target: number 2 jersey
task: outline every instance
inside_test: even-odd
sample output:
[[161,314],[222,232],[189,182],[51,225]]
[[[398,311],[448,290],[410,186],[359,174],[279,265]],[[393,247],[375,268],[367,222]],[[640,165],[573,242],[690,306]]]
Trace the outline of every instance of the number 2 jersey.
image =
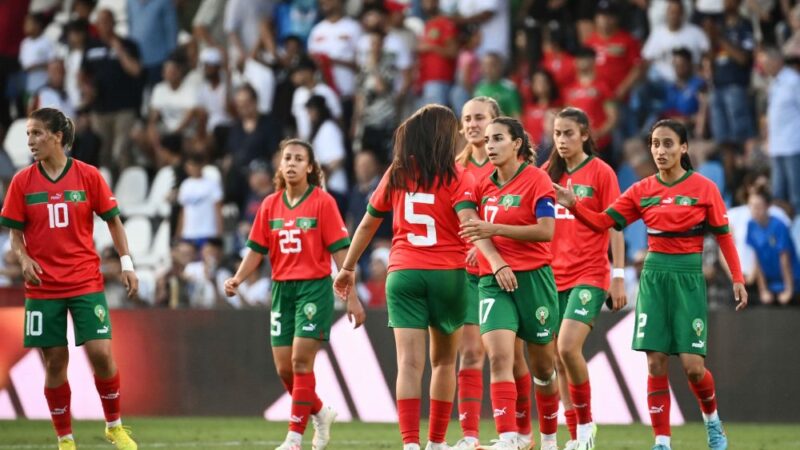
[[416,191],[413,186],[406,190],[389,190],[388,184],[391,168],[387,170],[371,198],[367,210],[370,215],[379,218],[393,210],[393,236],[388,271],[415,269],[422,270],[440,270],[463,269],[465,265],[466,251],[463,239],[459,237],[460,223],[457,212],[466,208],[476,209],[473,193],[473,177],[457,165],[456,177],[448,183],[439,186],[439,181],[435,180],[432,187],[425,191],[420,190]]
[[[538,224],[537,209],[544,203],[549,210],[548,218],[554,216],[555,193],[550,180],[545,172],[524,162],[514,176],[503,185],[499,184],[496,171],[490,176],[476,184],[475,197],[480,203],[479,213],[482,220],[492,223],[521,226]],[[491,237],[494,245],[506,263],[515,271],[531,271],[550,264],[552,259],[551,246],[550,242],[527,242],[499,236]],[[480,276],[492,275],[492,271],[487,259],[478,251]]]
[[107,184],[96,168],[69,157],[66,165],[60,176],[53,180],[44,171],[40,163],[36,163],[22,170],[12,178],[0,216],[0,224],[23,231],[27,254],[41,266],[43,273],[39,275],[42,283],[38,286],[26,283],[25,294],[27,298],[40,299],[62,299],[104,290],[99,257],[93,242],[94,213],[106,221],[119,214],[116,200]]
[[310,280],[323,278],[331,274],[331,254],[350,245],[350,238],[333,197],[318,187],[311,185],[295,206],[289,206],[285,189],[267,196],[263,201],[256,215],[247,244],[250,249],[262,254],[268,254],[272,268],[272,277],[274,281]]

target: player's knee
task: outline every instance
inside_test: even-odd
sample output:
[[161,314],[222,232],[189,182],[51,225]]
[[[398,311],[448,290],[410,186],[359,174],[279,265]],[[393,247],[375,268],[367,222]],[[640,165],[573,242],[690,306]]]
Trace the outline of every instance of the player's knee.
[[485,353],[482,346],[478,342],[478,345],[474,345],[468,346],[464,348],[461,354],[461,368],[481,368],[483,364],[485,357]]
[[513,369],[513,356],[502,352],[498,352],[500,353],[490,354],[488,359],[489,359],[491,371],[496,374],[514,370]]
[[555,361],[534,361],[532,364],[531,371],[534,377],[541,380],[548,380],[552,378],[555,372]]
[[558,354],[558,360],[564,364],[569,364],[569,363],[579,359],[582,357],[582,349],[574,343],[569,341],[564,341],[563,343],[559,341]]
[[696,383],[700,381],[703,377],[705,373],[705,368],[703,364],[698,363],[696,364],[690,364],[685,366],[684,369],[686,375],[689,381]]
[[666,374],[667,370],[667,358],[654,357],[650,356],[652,357],[648,357],[648,373],[653,376],[662,376]]
[[67,369],[68,365],[68,357],[56,356],[58,357],[52,357],[46,358],[45,363],[45,368],[48,375],[52,378],[57,378],[61,376],[66,374]]
[[292,382],[294,373],[291,367],[278,367],[276,371],[279,377],[280,378],[286,382]]
[[292,356],[292,373],[308,373],[313,371],[313,360],[304,356]]

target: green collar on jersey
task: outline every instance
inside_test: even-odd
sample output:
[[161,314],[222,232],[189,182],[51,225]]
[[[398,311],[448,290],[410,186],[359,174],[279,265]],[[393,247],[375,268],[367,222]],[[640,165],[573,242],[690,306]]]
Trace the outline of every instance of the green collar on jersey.
[[43,167],[41,162],[38,162],[37,165],[40,172],[47,180],[53,183],[56,183],[62,179],[67,173],[71,167],[73,161],[72,157],[68,157],[67,162],[61,174],[55,179],[51,179]]
[[470,156],[470,160],[474,165],[478,167],[482,167],[486,165],[489,161],[488,157],[485,159],[483,163],[479,163],[473,158],[475,157]]
[[658,173],[655,176],[658,182],[667,187],[672,187],[680,183],[688,178],[695,171],[691,170],[687,170],[685,174],[677,180],[671,183],[668,183],[663,181]]
[[572,170],[566,169],[566,173],[570,175],[573,174],[582,168],[590,162],[594,157],[593,155],[588,155],[586,159],[579,164],[573,169]]
[[527,166],[528,162],[527,161],[522,163],[518,169],[512,177],[504,183],[501,184],[498,180],[497,175],[498,177],[498,169],[495,169],[491,174],[489,178],[498,188],[502,188],[504,186],[508,184],[516,178]]
[[301,204],[313,191],[316,185],[310,184],[307,190],[297,202],[293,205],[291,205],[288,199],[287,195],[287,191],[285,188],[282,197],[283,201],[287,208],[291,210],[295,208]]

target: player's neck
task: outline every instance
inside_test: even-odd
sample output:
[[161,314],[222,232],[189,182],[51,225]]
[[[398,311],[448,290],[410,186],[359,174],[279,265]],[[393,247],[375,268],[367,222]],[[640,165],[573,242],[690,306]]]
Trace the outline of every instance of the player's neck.
[[289,203],[292,205],[296,204],[309,188],[309,184],[306,180],[305,182],[294,185],[287,183],[286,188],[286,197]]
[[470,144],[472,148],[471,157],[476,163],[481,164],[485,163],[487,159],[487,155],[484,146],[479,146]]
[[584,152],[582,151],[572,156],[564,158],[567,170],[572,171],[586,160],[589,156]]
[[497,166],[497,181],[502,185],[503,185],[512,179],[516,174],[518,172],[522,162],[515,158],[507,163],[501,166]]
[[48,158],[40,161],[41,166],[47,174],[51,179],[55,179],[59,177],[63,171],[66,166],[68,159],[65,153],[60,152]]
[[661,181],[668,184],[674,183],[680,179],[686,174],[687,170],[680,166],[681,165],[677,165],[669,169],[664,169],[658,171]]

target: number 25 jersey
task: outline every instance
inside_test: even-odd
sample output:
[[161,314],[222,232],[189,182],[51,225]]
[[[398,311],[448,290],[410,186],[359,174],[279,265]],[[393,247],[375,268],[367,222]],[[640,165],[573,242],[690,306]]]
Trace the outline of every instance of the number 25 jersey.
[[107,221],[119,214],[116,201],[109,187],[96,168],[69,157],[66,165],[60,176],[53,180],[45,173],[40,163],[36,163],[22,170],[12,178],[0,216],[0,224],[23,231],[27,254],[41,266],[43,273],[39,275],[42,284],[36,286],[26,283],[25,292],[26,298],[41,299],[58,299],[72,297],[104,290],[98,255],[93,243],[94,213]]

